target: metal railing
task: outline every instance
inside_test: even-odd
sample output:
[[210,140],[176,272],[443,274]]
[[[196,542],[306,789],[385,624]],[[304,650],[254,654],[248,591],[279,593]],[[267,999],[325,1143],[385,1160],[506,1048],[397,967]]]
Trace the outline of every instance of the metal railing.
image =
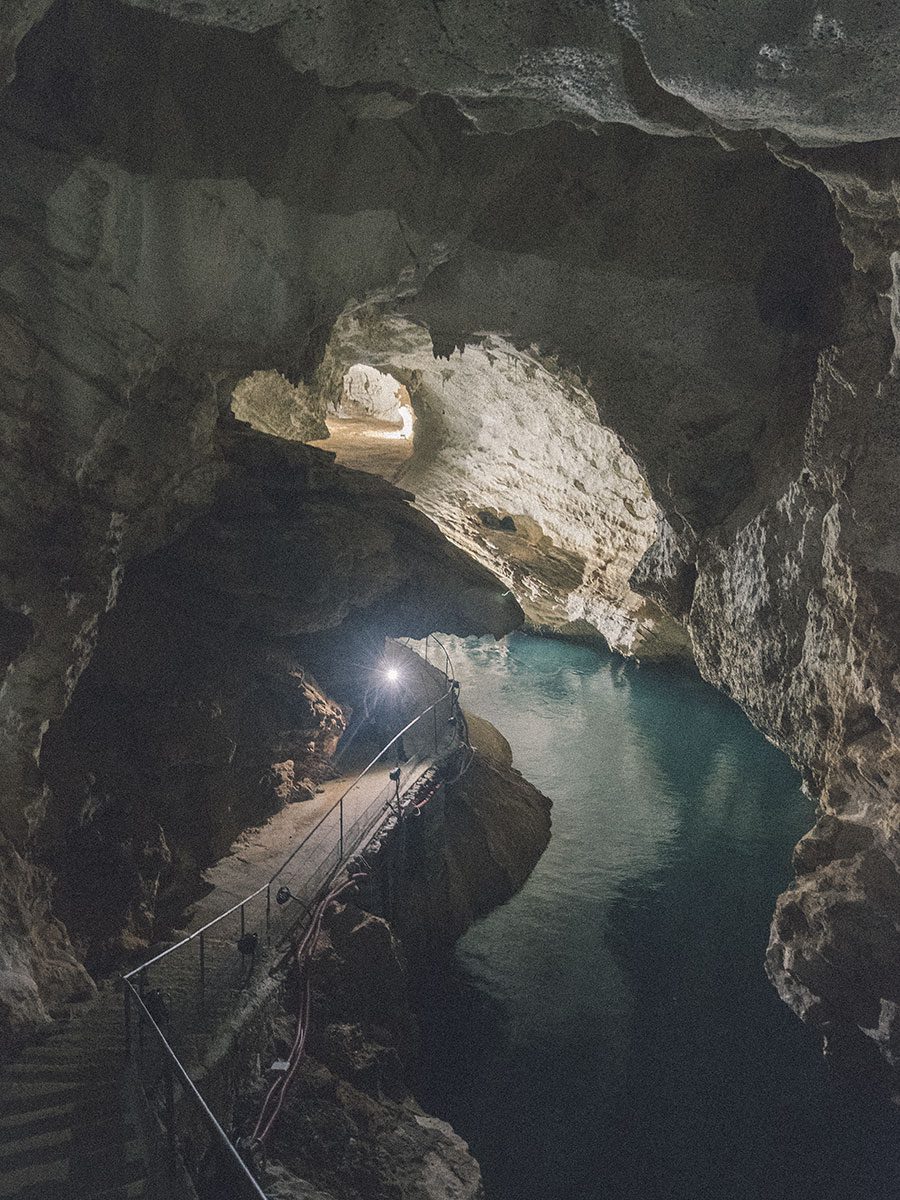
[[[451,658],[444,644],[438,636],[432,633],[425,636],[422,656],[426,665],[441,671],[449,681],[456,678],[455,671]],[[435,644],[443,657],[444,662],[441,667],[431,663],[429,648],[431,643]],[[408,637],[400,639],[400,644],[408,649],[413,650],[412,643],[415,639]]]
[[[122,977],[128,1065],[146,1104],[146,1117],[166,1131],[170,1176],[183,1166],[192,1177],[201,1171],[201,1159],[218,1159],[228,1178],[228,1194],[240,1199],[266,1200],[264,1192],[190,1076],[187,1062],[200,1066],[250,982],[257,958],[305,918],[338,872],[393,810],[394,804],[430,764],[454,748],[457,741],[458,684],[448,679],[446,691],[405,725],[358,774],[265,883],[213,919]],[[380,762],[401,746],[407,758],[392,768],[384,785],[366,800],[364,785]],[[179,1137],[178,1120],[188,1132]],[[191,1119],[200,1126],[191,1131]]]

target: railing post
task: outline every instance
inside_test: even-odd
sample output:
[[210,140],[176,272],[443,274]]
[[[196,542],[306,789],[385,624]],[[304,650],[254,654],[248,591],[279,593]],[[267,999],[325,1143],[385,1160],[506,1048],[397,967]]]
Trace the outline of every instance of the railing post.
[[168,1055],[165,1055],[165,1107],[168,1145],[170,1160],[170,1169],[173,1175],[176,1171],[177,1157],[177,1144],[175,1123],[174,1080],[172,1065]]
[[266,914],[265,918],[266,924],[266,935],[268,939],[270,935],[271,897],[271,882],[268,882],[266,888]]
[[131,1010],[130,985],[127,980],[123,982],[123,1001],[124,1035],[125,1053],[127,1057],[130,1057],[131,1042]]
[[205,991],[205,944],[203,931],[201,931],[198,938],[199,944],[199,964],[200,992],[202,997]]
[[245,902],[242,902],[240,908],[240,918],[241,934],[241,938],[243,938],[245,934]]
[[143,999],[145,992],[145,978],[146,972],[142,970],[139,976],[138,996],[140,1002],[137,1007],[138,1011],[138,1041],[141,1069],[143,1069],[144,1055],[144,1008]]

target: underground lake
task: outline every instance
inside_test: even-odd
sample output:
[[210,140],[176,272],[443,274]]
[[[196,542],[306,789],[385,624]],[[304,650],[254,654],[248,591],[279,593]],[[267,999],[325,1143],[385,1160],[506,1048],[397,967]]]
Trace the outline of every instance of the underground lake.
[[554,800],[552,842],[521,892],[471,929],[460,943],[449,975],[435,980],[424,1007],[428,1056],[419,1095],[428,1109],[453,1123],[481,1163],[488,1200],[854,1200],[883,1200],[900,1195],[900,1140],[896,1115],[885,1102],[828,1069],[816,1036],[798,1023],[767,980],[763,966],[774,899],[791,882],[791,849],[812,824],[813,809],[787,759],[754,730],[736,706],[686,670],[634,663],[584,646],[516,633],[504,641],[448,640],[466,707],[491,719],[511,743],[517,767]]

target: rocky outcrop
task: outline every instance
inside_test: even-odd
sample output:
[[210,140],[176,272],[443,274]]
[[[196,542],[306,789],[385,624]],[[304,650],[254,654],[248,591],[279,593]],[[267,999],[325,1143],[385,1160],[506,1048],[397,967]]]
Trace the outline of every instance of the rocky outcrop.
[[257,371],[238,383],[233,392],[231,410],[237,419],[264,433],[293,440],[308,441],[328,436],[323,410],[317,405],[303,384],[293,385],[277,371]]
[[0,1056],[5,1057],[36,1029],[46,1026],[54,1015],[54,1004],[64,1000],[85,1000],[94,993],[94,984],[72,949],[67,933],[52,909],[52,877],[22,857],[6,839],[0,839],[0,1018]]
[[550,834],[550,802],[513,768],[510,748],[498,731],[481,719],[468,715],[470,734],[476,753],[468,771],[446,787],[446,794],[423,808],[423,816],[387,830],[381,842],[367,851],[370,877],[359,886],[363,907],[387,919],[418,972],[444,960],[470,924],[502,903],[521,888],[547,844]]
[[687,8],[675,0],[610,0],[608,4],[549,3],[545,0],[508,0],[504,4],[449,2],[425,5],[409,0],[376,3],[342,0],[311,11],[294,0],[240,5],[219,0],[129,0],[137,5],[188,21],[249,32],[274,30],[284,59],[298,72],[315,71],[332,87],[366,86],[362,112],[389,113],[396,94],[434,92],[452,96],[484,128],[514,129],[560,119],[593,125],[618,121],[658,133],[678,135],[703,131],[712,121],[727,129],[778,129],[801,143],[820,145],[900,135],[900,111],[892,98],[895,80],[892,68],[900,38],[897,19],[875,0],[865,0],[848,13],[791,0],[775,9],[759,0]]
[[[388,1200],[481,1200],[481,1172],[464,1141],[448,1125],[422,1111],[409,1092],[407,1076],[416,1053],[416,1023],[408,995],[408,973],[401,949],[388,924],[350,903],[332,914],[315,950],[313,973],[316,998],[309,1049],[292,1086],[269,1145],[265,1184],[267,1194],[289,1197],[311,1193],[325,1200]],[[278,1055],[287,1051],[294,1037],[289,1017],[285,1017],[271,1052]]]

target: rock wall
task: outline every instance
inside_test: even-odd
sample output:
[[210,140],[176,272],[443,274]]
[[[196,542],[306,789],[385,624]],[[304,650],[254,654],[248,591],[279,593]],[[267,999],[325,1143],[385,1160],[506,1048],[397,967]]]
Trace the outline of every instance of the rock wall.
[[[0,17],[0,62],[19,44],[15,78],[0,103],[0,388],[5,456],[0,505],[3,688],[0,697],[0,821],[16,869],[4,942],[10,988],[40,969],[18,929],[47,930],[47,879],[27,864],[55,801],[40,764],[46,731],[64,714],[131,561],[161,551],[209,508],[228,469],[217,427],[237,379],[263,369],[309,385],[340,315],[375,309],[423,327],[455,373],[475,346],[498,345],[572,383],[631,458],[659,512],[658,529],[629,586],[688,627],[697,664],[799,763],[823,805],[822,820],[798,852],[799,883],[779,904],[768,962],[782,993],[801,1013],[831,1029],[866,1030],[893,1056],[900,845],[895,800],[897,729],[896,375],[898,214],[896,143],[897,119],[894,55],[899,22],[873,0],[837,14],[800,4],[542,3],[332,4],[312,11],[285,0],[250,7],[216,1],[130,4],[66,2],[13,4]],[[497,494],[492,518],[528,511]]]
[[278,371],[256,371],[239,382],[234,389],[231,404],[231,411],[237,419],[250,425],[261,432],[292,440],[309,441],[327,436],[324,413],[303,384],[293,385]]
[[591,125],[616,121],[671,136],[701,131],[713,122],[727,129],[778,129],[801,143],[819,145],[900,135],[900,113],[893,95],[900,22],[876,0],[826,8],[790,0],[774,8],[761,0],[683,5],[674,0],[612,0],[604,4],[520,0],[486,3],[446,0],[442,3],[343,0],[311,10],[289,0],[241,6],[221,0],[135,0],[140,6],[202,23],[250,31],[276,29],[282,54],[297,71],[317,71],[330,86],[366,85],[408,92],[434,91],[453,96],[485,128],[516,128],[562,118]]

